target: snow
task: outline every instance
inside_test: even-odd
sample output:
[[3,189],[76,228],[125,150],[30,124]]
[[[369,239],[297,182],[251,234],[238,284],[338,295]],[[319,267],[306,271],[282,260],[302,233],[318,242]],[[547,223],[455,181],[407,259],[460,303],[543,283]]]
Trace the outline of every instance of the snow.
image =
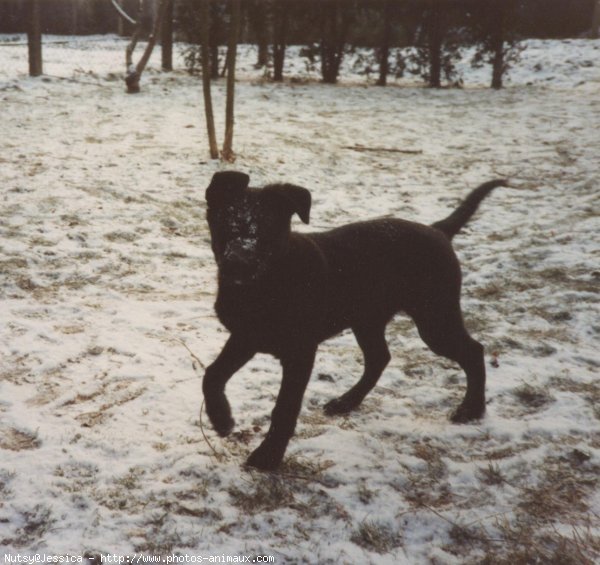
[[[531,524],[559,545],[558,532],[600,535],[600,395],[597,380],[599,254],[598,141],[600,72],[598,40],[531,41],[503,91],[488,90],[489,70],[463,67],[466,89],[430,91],[405,78],[379,89],[346,68],[339,86],[318,84],[292,47],[286,71],[300,79],[276,86],[253,68],[254,50],[241,46],[233,166],[208,160],[200,82],[181,71],[160,73],[155,52],[138,95],[125,95],[122,77],[125,42],[114,37],[50,38],[44,52],[46,77],[26,77],[26,47],[21,36],[0,39],[0,320],[0,550],[13,554],[274,555],[279,563],[462,563],[522,547],[510,537],[499,543],[456,539],[462,528],[483,528],[490,541],[507,535],[501,524]],[[454,242],[464,270],[463,306],[469,330],[498,358],[499,368],[488,365],[488,411],[485,419],[473,425],[451,426],[446,417],[464,393],[463,375],[456,366],[429,353],[409,321],[400,316],[387,327],[392,362],[359,411],[343,418],[326,418],[321,406],[350,387],[361,372],[360,351],[348,332],[321,345],[298,427],[281,473],[256,473],[240,466],[266,430],[281,374],[276,360],[259,355],[234,377],[227,388],[237,426],[232,438],[221,440],[200,417],[202,367],[214,360],[227,336],[212,311],[216,285],[204,209],[204,191],[214,171],[232,167],[250,174],[252,187],[282,180],[306,187],[313,193],[310,227],[294,221],[297,230],[323,229],[386,214],[430,223],[443,217],[477,184],[498,177],[511,178],[511,188],[498,188]],[[213,88],[217,131],[223,133],[224,83]],[[554,485],[553,503],[564,502],[555,512],[541,502],[548,484]],[[414,153],[352,150],[356,146],[418,151]],[[490,467],[497,470],[503,480],[484,479]],[[383,537],[379,543],[364,533],[371,527]],[[539,549],[542,538],[522,538]],[[540,510],[524,504],[534,496]]]

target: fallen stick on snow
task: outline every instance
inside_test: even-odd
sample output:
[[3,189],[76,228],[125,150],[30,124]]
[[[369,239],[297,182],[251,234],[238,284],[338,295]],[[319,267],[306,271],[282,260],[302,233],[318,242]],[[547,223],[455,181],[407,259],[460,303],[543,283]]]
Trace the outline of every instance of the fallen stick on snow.
[[[10,42],[0,42],[0,47],[23,46],[28,46],[28,42],[12,42],[8,41]],[[52,45],[67,45],[71,42],[67,41],[43,41],[43,45],[45,46]]]
[[414,150],[394,148],[376,147],[370,147],[358,145],[352,146],[343,146],[344,149],[367,152],[367,151],[376,152],[389,152],[411,154],[421,154],[424,152],[421,150]]

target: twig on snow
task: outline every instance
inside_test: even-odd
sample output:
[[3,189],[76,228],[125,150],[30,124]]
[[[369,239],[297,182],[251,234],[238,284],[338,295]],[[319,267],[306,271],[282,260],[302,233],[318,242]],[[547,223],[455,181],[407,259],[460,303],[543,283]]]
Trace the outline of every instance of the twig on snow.
[[[190,355],[193,359],[199,366],[201,368],[206,371],[206,368],[204,364],[193,352],[184,341],[180,338],[175,338],[177,342],[181,344],[188,351]],[[196,368],[195,366],[194,369]]]
[[[205,432],[202,418],[202,414],[204,409],[204,401],[203,399],[199,413],[199,424],[200,430],[204,440],[214,455],[217,460],[221,460],[224,458],[224,454],[220,454],[215,448],[207,436]],[[175,338],[177,342],[181,344],[188,352],[196,364],[202,369],[206,369],[204,364],[181,338]],[[196,369],[194,362],[193,364],[194,369]]]
[[53,75],[44,74],[44,77],[56,80],[60,80],[69,82],[104,88],[110,88],[110,85],[103,84],[99,80],[98,82],[84,81],[75,78],[69,77],[64,77]]
[[464,533],[467,538],[474,540],[478,540],[488,542],[499,543],[503,543],[507,540],[497,539],[484,536],[477,535],[473,533],[469,530],[468,526],[464,526],[455,522],[428,505],[420,502],[420,506],[428,510],[433,513],[440,518],[444,520],[450,524],[455,528]]
[[219,454],[208,438],[204,430],[202,418],[202,414],[204,407],[204,401],[203,399],[201,406],[199,414],[199,425],[203,438],[213,453],[217,460],[221,460],[224,458],[224,454]]
[[320,484],[325,487],[332,488],[332,482],[325,479],[321,479],[317,477],[313,476],[306,476],[290,473],[283,471],[275,471],[273,474],[286,478],[304,481],[310,482],[314,482]]
[[410,154],[422,154],[424,150],[416,149],[418,150],[404,149],[395,148],[377,147],[371,147],[359,145],[352,146],[343,146],[342,148],[356,151],[367,152],[388,152]]

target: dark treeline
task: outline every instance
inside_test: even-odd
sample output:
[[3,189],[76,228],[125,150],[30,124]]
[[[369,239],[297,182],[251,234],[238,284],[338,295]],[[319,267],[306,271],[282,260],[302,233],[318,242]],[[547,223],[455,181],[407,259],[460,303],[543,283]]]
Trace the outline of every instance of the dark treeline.
[[[80,35],[113,33],[118,31],[118,17],[109,0],[42,0],[40,4],[42,27],[43,34],[59,34]],[[0,0],[0,33],[21,33],[26,31],[28,14],[28,0]]]
[[[396,21],[396,12],[408,5],[485,4],[487,0],[473,0],[469,2],[457,0],[340,0],[342,11],[346,13],[346,21],[332,22],[330,6],[335,0],[243,0],[242,5],[245,15],[241,32],[243,41],[261,43],[260,33],[266,34],[260,22],[266,18],[270,20],[277,17],[277,11],[286,12],[278,16],[287,20],[287,32],[288,44],[306,44],[319,41],[323,25],[328,26],[333,39],[341,33],[345,33],[347,42],[354,45],[369,46],[379,45],[380,39],[375,24],[377,20],[376,12],[387,11],[388,17]],[[586,33],[590,28],[595,0],[519,0],[516,21],[516,33],[523,38],[534,37],[552,38],[575,37]],[[127,33],[109,0],[41,0],[42,33],[82,35],[86,34]],[[0,0],[0,33],[17,33],[26,31],[27,22],[26,0]],[[391,21],[390,40],[394,44],[399,45],[409,40],[418,23],[407,18],[404,22]],[[149,30],[156,6],[156,0],[146,0],[145,19]],[[136,13],[138,0],[120,0],[120,4],[130,13]],[[176,0],[175,14],[182,14],[190,0]],[[214,0],[213,4],[224,5],[228,0]],[[276,4],[286,4],[283,9]]]
[[[501,88],[506,71],[517,62],[523,46],[521,39],[538,36],[566,37],[586,34],[593,35],[594,7],[600,4],[595,0],[280,0],[247,0],[244,4],[244,14],[241,41],[258,45],[257,68],[265,67],[265,75],[276,81],[283,80],[286,45],[302,45],[301,54],[309,68],[320,71],[324,83],[337,83],[342,62],[349,53],[354,52],[353,71],[377,77],[377,84],[385,86],[389,76],[400,77],[410,74],[420,76],[429,87],[462,86],[462,78],[456,69],[466,47],[475,47],[471,62],[475,66],[492,65],[492,88]],[[191,73],[200,71],[202,16],[196,0],[179,0],[176,11],[180,36],[189,46],[185,52],[186,66]],[[227,0],[213,0],[209,5],[210,32],[205,40],[209,44],[211,78],[218,78],[226,67],[226,55],[220,50],[229,29]]]

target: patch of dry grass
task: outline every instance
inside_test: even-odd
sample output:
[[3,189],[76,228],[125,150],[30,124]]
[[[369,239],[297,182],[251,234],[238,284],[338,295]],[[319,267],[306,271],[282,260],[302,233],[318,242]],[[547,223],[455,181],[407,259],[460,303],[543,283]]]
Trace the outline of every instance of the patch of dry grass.
[[549,380],[549,384],[552,388],[581,396],[592,408],[595,417],[600,420],[600,383],[595,381],[590,382],[578,381],[568,377],[551,377]]
[[478,474],[481,481],[488,486],[499,485],[505,482],[505,478],[498,464],[490,461],[487,467],[480,467],[478,470]]
[[36,432],[32,432],[27,430],[22,430],[11,427],[2,427],[0,430],[0,449],[4,449],[8,450],[17,451],[36,449],[40,447],[41,443]]
[[512,393],[527,410],[534,411],[538,410],[550,403],[555,401],[555,398],[544,388],[524,383],[524,384],[514,389]]
[[253,474],[248,488],[241,488],[238,486],[229,486],[228,493],[234,506],[240,509],[241,512],[252,515],[258,513],[271,511],[283,507],[289,507],[295,500],[295,492],[289,482],[282,478],[274,474],[257,474]]
[[447,480],[448,474],[448,467],[441,457],[447,452],[438,446],[433,446],[426,442],[419,442],[414,445],[413,450],[414,455],[425,462],[426,469],[415,469],[405,466],[405,482],[399,485],[394,483],[393,487],[402,492],[405,499],[414,507],[442,507],[452,503],[454,499],[451,487]]
[[515,519],[499,521],[497,525],[503,542],[491,544],[486,548],[486,555],[484,560],[477,563],[489,565],[528,565],[534,563],[541,563],[551,565],[595,565],[600,557],[600,537],[594,534],[589,527],[577,528],[573,527],[561,532],[556,526],[540,527],[540,524],[522,515],[518,515]]
[[38,504],[29,509],[20,511],[20,524],[10,537],[0,538],[0,546],[17,548],[23,548],[41,539],[52,527],[56,521],[53,517],[51,509],[44,505]]
[[522,490],[522,499],[518,506],[522,511],[537,519],[549,522],[558,517],[562,519],[568,518],[572,523],[576,523],[580,516],[585,516],[588,510],[588,501],[593,494],[600,485],[600,466],[591,464],[589,460],[591,456],[575,448],[562,456],[545,458],[542,467],[544,473],[536,486],[525,486]]
[[536,483],[532,485],[533,475],[528,473],[509,481],[497,465],[491,462],[488,467],[479,469],[480,480],[491,488],[504,484],[517,491],[516,504],[512,510],[493,516],[492,523],[484,524],[485,520],[466,525],[440,514],[432,508],[429,508],[452,525],[449,531],[452,542],[444,547],[445,551],[463,557],[466,564],[486,564],[527,565],[534,563],[561,565],[593,565],[600,559],[600,537],[597,532],[598,517],[589,511],[588,503],[600,484],[600,467],[592,463],[590,454],[576,449],[572,449],[559,456],[546,457],[536,468],[542,472]]
[[387,553],[393,549],[402,545],[402,538],[399,532],[394,531],[389,525],[369,520],[364,520],[352,534],[350,539],[354,543],[368,550],[381,554]]

